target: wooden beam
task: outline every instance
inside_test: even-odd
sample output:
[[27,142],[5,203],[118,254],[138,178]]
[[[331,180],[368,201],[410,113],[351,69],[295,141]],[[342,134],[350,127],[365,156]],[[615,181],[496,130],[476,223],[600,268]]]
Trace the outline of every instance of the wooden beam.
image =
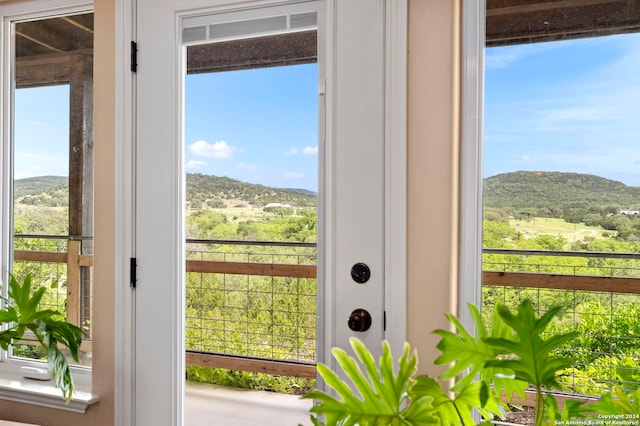
[[70,80],[69,153],[69,234],[73,236],[92,235],[93,199],[92,195],[93,179],[93,69],[93,55],[75,54],[70,57]]
[[317,31],[305,31],[255,38],[211,43],[191,46],[187,47],[187,73],[191,74],[270,67],[277,66],[311,63],[317,62]]
[[241,275],[275,276],[299,278],[317,278],[317,269],[315,265],[274,264],[260,263],[240,262],[210,261],[186,260],[186,272],[209,273],[236,274]]
[[542,2],[538,1],[510,6],[496,7],[492,7],[492,1],[488,0],[487,5],[486,16],[489,17],[507,15],[514,15],[547,11],[552,11],[563,8],[576,8],[576,10],[589,6],[597,5],[601,5],[609,3],[615,3],[622,4],[626,0],[559,0]]
[[93,255],[79,255],[79,265],[82,267],[89,267],[93,266]]
[[244,371],[294,377],[298,377],[312,379],[316,379],[316,366],[312,364],[305,364],[282,361],[240,357],[238,356],[217,354],[211,353],[186,351],[186,365],[228,369],[233,370]]
[[482,278],[482,285],[539,288],[565,290],[575,290],[605,292],[623,293],[632,294],[640,294],[640,278],[615,277],[605,276],[585,276],[537,273],[504,272],[496,271],[483,271]]
[[15,25],[15,49],[17,57],[35,54],[43,54],[57,52],[69,52],[91,47],[93,43],[93,30],[87,26],[93,24],[93,14],[84,14],[65,17],[54,17],[47,19],[37,19],[20,22]]
[[21,37],[31,41],[36,44],[41,46],[48,50],[55,52],[63,52],[64,50],[51,45],[37,37],[29,35],[29,34],[16,30],[15,34],[19,37]]
[[[553,394],[558,404],[560,409],[562,409],[566,401],[572,400],[588,404],[596,403],[600,398],[583,395],[569,395],[564,393],[547,391],[543,394]],[[525,390],[525,397],[523,400],[519,395],[515,394],[510,402],[503,393],[501,398],[503,402],[518,405],[531,407],[535,407],[537,398],[535,390]]]
[[64,21],[88,33],[93,34],[94,32],[92,28],[88,28],[88,27],[79,22],[76,16],[67,16],[60,18]]
[[640,31],[639,0],[571,0],[537,1],[487,0],[486,43],[488,47],[495,46],[552,41],[628,33]]
[[63,253],[43,251],[15,250],[13,256],[14,261],[38,262],[45,263],[67,263],[67,253]]
[[81,298],[80,289],[80,280],[81,278],[79,262],[79,256],[81,248],[81,241],[67,240],[67,283],[66,287],[67,291],[66,308],[66,321],[77,326],[80,326],[80,302]]
[[[83,352],[88,353],[92,352],[92,340],[86,339],[87,340],[82,340],[81,344],[79,348],[79,352]],[[32,339],[28,339],[20,340],[14,343],[15,344],[34,346],[40,346],[40,343],[36,340],[34,335]],[[62,350],[66,349],[61,342],[58,347]]]
[[37,87],[51,85],[66,84],[69,82],[70,68],[70,54],[66,53],[61,54],[41,55],[24,57],[16,59],[16,88]]

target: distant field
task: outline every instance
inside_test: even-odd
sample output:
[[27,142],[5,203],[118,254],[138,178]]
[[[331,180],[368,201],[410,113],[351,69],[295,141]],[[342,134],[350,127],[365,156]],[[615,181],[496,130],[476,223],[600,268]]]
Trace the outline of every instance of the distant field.
[[[227,208],[213,208],[212,210],[220,213],[226,216],[228,221],[236,223],[250,221],[256,221],[258,222],[270,219],[276,219],[281,217],[279,214],[270,212],[265,212],[262,207],[229,207]],[[292,207],[293,212],[294,213],[285,217],[291,217],[302,216],[306,210],[315,210],[315,208],[301,207]]]
[[562,219],[556,218],[536,218],[529,220],[510,220],[510,225],[526,237],[534,237],[540,235],[561,235],[570,243],[582,240],[587,236],[597,238],[604,238],[602,234],[606,232],[612,235],[612,231],[607,231],[599,227],[593,227],[582,224],[575,224],[566,222]]

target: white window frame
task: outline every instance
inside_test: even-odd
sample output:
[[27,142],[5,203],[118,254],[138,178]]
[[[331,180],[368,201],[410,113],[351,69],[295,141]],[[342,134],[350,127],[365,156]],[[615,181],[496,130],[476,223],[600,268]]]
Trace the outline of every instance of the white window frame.
[[[1,213],[0,232],[2,236],[2,244],[0,248],[0,256],[1,270],[0,281],[4,281],[11,269],[12,213],[10,209],[14,205],[11,197],[12,173],[12,157],[11,152],[13,96],[13,39],[11,35],[11,26],[13,22],[27,20],[45,18],[93,11],[93,2],[73,0],[36,0],[3,6],[0,9],[0,100],[0,175]],[[70,403],[67,404],[53,381],[36,381],[24,378],[20,371],[21,367],[43,367],[44,361],[29,360],[8,357],[6,351],[0,351],[0,399],[83,413],[89,405],[98,401],[99,397],[91,393],[91,369],[87,367],[71,367],[76,389]]]
[[[135,152],[134,148],[136,79],[130,71],[130,41],[136,39],[136,0],[115,0],[115,52],[116,68],[115,72],[116,92],[115,97],[116,125],[115,158],[116,194],[115,207],[116,223],[115,236],[116,258],[115,319],[117,332],[115,336],[115,423],[123,426],[135,424],[135,409],[132,405],[135,393],[134,375],[135,355],[132,350],[135,337],[132,325],[135,318],[135,296],[128,288],[129,260],[135,252],[133,238],[135,227],[134,214],[135,210],[134,173]],[[385,47],[385,108],[387,112],[385,123],[386,135],[385,172],[388,177],[385,188],[387,195],[385,202],[388,215],[385,219],[387,246],[386,256],[388,261],[385,271],[385,282],[394,284],[385,289],[385,307],[388,321],[385,336],[390,342],[394,351],[401,351],[406,338],[406,286],[407,182],[406,178],[407,160],[407,113],[406,109],[407,89],[407,46],[408,0],[386,1],[386,8],[388,29]],[[338,0],[328,0],[331,4]]]
[[482,274],[482,150],[484,94],[484,61],[486,0],[463,0],[462,8],[461,103],[461,141],[460,176],[461,187],[460,224],[460,243],[458,316],[467,329],[474,329],[473,320],[467,305],[481,306]]

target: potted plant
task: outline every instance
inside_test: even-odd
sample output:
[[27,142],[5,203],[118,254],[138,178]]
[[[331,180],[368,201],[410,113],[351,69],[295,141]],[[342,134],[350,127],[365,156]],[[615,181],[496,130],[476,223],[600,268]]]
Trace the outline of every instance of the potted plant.
[[[457,426],[475,425],[474,412],[478,412],[487,426],[496,418],[504,420],[508,404],[516,393],[524,400],[526,389],[537,393],[535,426],[546,425],[588,424],[584,418],[590,414],[603,424],[610,424],[612,420],[640,419],[640,389],[628,395],[617,388],[613,395],[605,395],[596,403],[586,407],[580,402],[568,400],[561,409],[553,394],[546,391],[558,387],[557,374],[571,364],[571,360],[553,356],[555,351],[575,338],[577,333],[568,333],[545,338],[547,327],[560,308],[553,308],[538,318],[530,301],[524,300],[514,313],[502,305],[497,306],[493,315],[491,330],[486,328],[477,307],[469,305],[475,327],[475,335],[470,334],[454,315],[446,315],[456,331],[438,330],[434,332],[442,338],[436,347],[443,353],[434,363],[450,365],[437,379],[423,374],[415,377],[417,370],[417,354],[405,344],[403,354],[395,366],[388,342],[383,342],[382,353],[377,364],[373,356],[361,341],[352,337],[351,344],[355,357],[336,347],[331,351],[344,374],[352,383],[347,383],[335,372],[323,364],[318,364],[318,371],[333,394],[315,390],[304,396],[319,402],[311,409],[313,425],[342,426],[430,425]],[[453,378],[457,378],[453,387],[442,386]]]
[[60,312],[49,309],[42,309],[39,304],[47,288],[40,288],[32,292],[32,277],[28,274],[21,283],[12,275],[10,275],[8,285],[8,297],[0,296],[3,304],[0,310],[0,325],[4,326],[0,332],[0,347],[6,350],[13,344],[21,340],[36,339],[46,352],[48,364],[53,378],[57,387],[61,390],[62,395],[69,403],[74,390],[74,384],[70,368],[67,359],[61,351],[60,346],[67,348],[74,360],[78,361],[78,352],[82,339],[83,332],[80,328],[65,321],[63,316]]

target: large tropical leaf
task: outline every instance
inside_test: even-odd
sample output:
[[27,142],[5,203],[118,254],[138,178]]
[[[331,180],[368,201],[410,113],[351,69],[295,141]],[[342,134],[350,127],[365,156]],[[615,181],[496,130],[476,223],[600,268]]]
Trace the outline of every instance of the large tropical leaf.
[[60,312],[47,309],[39,309],[39,304],[46,290],[42,288],[32,291],[32,283],[31,276],[27,275],[21,284],[14,276],[10,276],[8,292],[10,299],[6,300],[4,309],[0,310],[0,323],[9,324],[9,328],[0,332],[0,346],[6,350],[14,341],[22,339],[28,329],[46,350],[49,365],[56,384],[60,389],[66,400],[70,402],[74,389],[74,384],[67,360],[58,347],[58,343],[68,347],[74,360],[78,361],[78,350],[82,340],[83,332],[79,327],[66,322]]
[[[397,373],[395,373],[389,344],[385,341],[382,346],[382,354],[377,366],[373,356],[361,341],[351,337],[350,342],[357,359],[350,356],[342,349],[334,348],[332,353],[351,385],[344,381],[328,367],[322,364],[318,364],[318,371],[327,385],[335,391],[337,398],[319,390],[314,390],[302,398],[315,399],[320,403],[312,408],[310,412],[323,416],[327,425],[349,426],[354,425],[366,426],[383,425],[411,425],[420,426],[437,424],[437,420],[429,415],[431,397],[416,398],[409,401],[409,392],[414,383],[412,377],[417,369],[417,357],[415,353],[410,354],[409,344],[405,344],[403,355],[398,362]],[[319,424],[316,418],[313,424]]]
[[[610,419],[627,419],[632,418],[637,420],[640,419],[640,388],[633,392],[625,394],[621,388],[616,387],[613,392],[615,396],[608,394],[603,395],[598,402],[589,406],[590,409],[604,416],[612,416],[610,417],[603,417]],[[629,417],[624,416],[629,414]]]
[[583,402],[572,400],[566,400],[562,409],[560,409],[555,398],[552,394],[547,394],[544,398],[544,405],[546,408],[546,419],[549,424],[554,425],[561,425],[572,424],[568,421],[573,420],[575,424],[580,423],[578,419],[587,418],[586,413],[593,411],[583,405]]
[[476,425],[473,415],[474,409],[478,409],[486,419],[496,416],[504,418],[504,413],[501,404],[496,404],[496,399],[491,397],[491,391],[486,383],[479,381],[470,383],[452,397],[447,391],[446,393],[436,380],[427,376],[419,376],[416,383],[413,387],[411,393],[411,398],[420,398],[429,397],[433,398],[433,407],[431,410],[438,419],[442,426],[467,426]]
[[475,337],[468,332],[456,317],[447,314],[448,319],[454,327],[456,332],[444,330],[437,330],[433,332],[443,337],[436,347],[443,353],[433,363],[438,364],[453,364],[439,377],[444,381],[458,376],[458,380],[451,390],[455,392],[466,387],[479,375],[482,381],[493,386],[498,396],[504,392],[510,402],[515,392],[525,399],[525,390],[529,383],[516,379],[513,371],[505,368],[487,367],[486,364],[505,352],[502,348],[486,343],[488,337],[510,339],[514,337],[514,332],[501,318],[496,310],[493,317],[491,331],[487,330],[479,310],[475,305],[468,305],[475,327]]
[[577,337],[578,333],[574,332],[553,336],[545,340],[542,335],[552,318],[557,315],[559,308],[553,308],[537,319],[532,303],[528,300],[524,300],[519,306],[515,314],[500,304],[496,308],[503,321],[516,332],[517,339],[513,340],[505,338],[487,338],[486,342],[516,356],[514,359],[504,359],[486,362],[486,366],[512,370],[515,374],[515,378],[529,383],[539,388],[559,388],[556,378],[557,371],[568,367],[572,364],[572,359],[562,358],[552,358],[551,354],[563,345]]

